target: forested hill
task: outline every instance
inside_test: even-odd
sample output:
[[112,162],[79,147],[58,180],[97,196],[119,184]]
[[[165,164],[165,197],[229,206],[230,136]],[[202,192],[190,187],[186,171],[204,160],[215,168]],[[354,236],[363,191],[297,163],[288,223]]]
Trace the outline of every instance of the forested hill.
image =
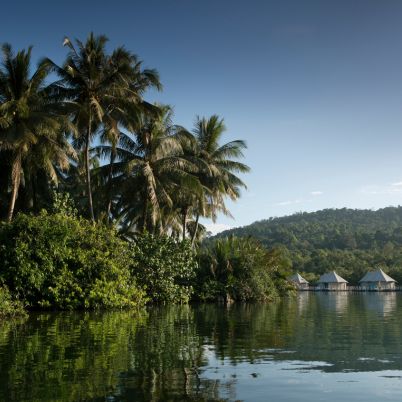
[[232,234],[238,236],[251,236],[257,238],[268,248],[279,247],[284,249],[291,262],[294,271],[304,272],[312,281],[318,275],[330,270],[335,270],[352,283],[356,283],[367,270],[380,266],[402,284],[402,206],[385,208],[374,211],[370,210],[340,209],[328,209],[311,213],[299,213],[289,216],[259,221],[247,226],[233,229],[221,233],[216,237],[223,237]]

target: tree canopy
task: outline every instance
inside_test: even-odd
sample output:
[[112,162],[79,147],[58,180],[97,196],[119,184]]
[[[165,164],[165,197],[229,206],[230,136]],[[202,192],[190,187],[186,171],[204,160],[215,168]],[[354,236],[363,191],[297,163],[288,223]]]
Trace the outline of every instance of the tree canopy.
[[245,185],[241,176],[250,169],[240,161],[247,144],[241,139],[224,143],[221,138],[226,129],[223,118],[215,114],[209,117],[197,117],[193,128],[186,128],[174,122],[173,106],[147,102],[146,97],[149,90],[162,90],[162,85],[157,70],[144,67],[139,57],[122,45],[112,49],[108,45],[108,37],[91,32],[85,40],[65,38],[63,44],[67,51],[64,62],[59,65],[49,57],[43,58],[35,69],[32,65],[31,48],[14,52],[9,44],[3,45],[0,72],[0,219],[11,221],[17,212],[38,214],[42,209],[51,210],[53,190],[69,194],[80,216],[114,226],[128,238],[145,231],[183,239],[190,238],[193,245],[205,231],[199,220],[202,216],[215,220],[218,212],[230,214],[225,205],[226,198],[237,199]]

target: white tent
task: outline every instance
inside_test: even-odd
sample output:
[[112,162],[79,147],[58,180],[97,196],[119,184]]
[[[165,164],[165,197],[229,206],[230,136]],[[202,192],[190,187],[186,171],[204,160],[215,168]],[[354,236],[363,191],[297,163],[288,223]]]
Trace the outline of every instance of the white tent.
[[323,274],[318,281],[318,288],[322,290],[346,290],[347,284],[348,283],[345,279],[341,277],[334,271],[331,271],[333,272]]
[[302,277],[299,273],[296,273],[288,279],[290,282],[294,283],[294,284],[297,288],[302,289],[307,288],[309,284],[309,282]]
[[359,282],[360,286],[364,289],[371,290],[385,290],[394,289],[396,281],[380,269],[375,271],[367,272],[364,276]]

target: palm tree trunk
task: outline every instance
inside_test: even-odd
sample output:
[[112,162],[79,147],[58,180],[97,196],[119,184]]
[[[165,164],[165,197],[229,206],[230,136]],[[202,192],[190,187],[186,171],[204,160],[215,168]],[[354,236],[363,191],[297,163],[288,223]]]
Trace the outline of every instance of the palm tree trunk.
[[16,181],[13,185],[12,194],[10,203],[9,208],[7,221],[10,222],[12,221],[14,210],[15,204],[17,197],[19,184],[17,184]]
[[95,220],[93,208],[92,191],[91,182],[89,160],[89,149],[91,134],[92,119],[91,114],[91,110],[89,113],[89,118],[86,138],[85,145],[85,160],[86,178],[87,186],[88,200],[88,204],[90,217],[94,222]]
[[198,231],[199,221],[200,214],[198,212],[196,216],[195,226],[191,241],[192,246],[194,246],[197,232]]
[[147,229],[147,223],[148,205],[148,199],[146,199],[144,204],[143,215],[143,226],[142,228],[144,233]]
[[11,222],[13,217],[15,205],[18,194],[19,186],[20,186],[21,174],[21,161],[20,157],[17,157],[13,164],[12,171],[12,192],[9,207],[7,219],[8,222]]
[[107,214],[107,218],[110,223],[111,220],[110,215],[111,211],[112,201],[112,182],[113,172],[113,168],[115,157],[115,150],[113,149],[111,154],[110,161],[110,166],[108,178],[108,195]]
[[184,208],[182,211],[182,231],[183,229],[182,237],[183,242],[186,238],[186,234],[187,218],[187,208]]

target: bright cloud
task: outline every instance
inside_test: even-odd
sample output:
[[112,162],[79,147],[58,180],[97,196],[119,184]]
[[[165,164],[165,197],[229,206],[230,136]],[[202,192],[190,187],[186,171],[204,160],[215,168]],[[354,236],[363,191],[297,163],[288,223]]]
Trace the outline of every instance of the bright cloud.
[[319,196],[323,194],[323,192],[318,190],[316,191],[312,191],[310,194],[314,196]]

